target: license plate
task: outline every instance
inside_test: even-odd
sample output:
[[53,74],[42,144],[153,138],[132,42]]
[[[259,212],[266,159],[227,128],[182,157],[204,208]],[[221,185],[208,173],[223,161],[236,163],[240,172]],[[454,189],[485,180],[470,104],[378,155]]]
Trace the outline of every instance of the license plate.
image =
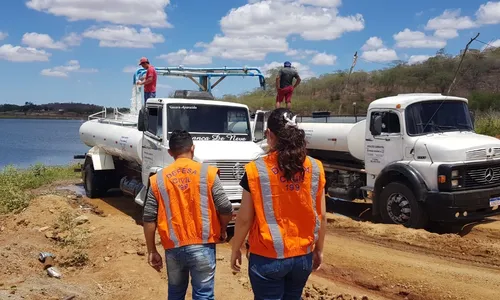
[[490,198],[489,203],[490,201],[490,207],[499,206],[500,206],[500,197],[493,197],[495,198]]

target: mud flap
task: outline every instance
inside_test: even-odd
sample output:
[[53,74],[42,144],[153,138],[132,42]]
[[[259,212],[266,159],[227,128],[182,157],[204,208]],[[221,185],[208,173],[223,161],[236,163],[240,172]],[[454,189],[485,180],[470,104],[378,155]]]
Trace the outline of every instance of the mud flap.
[[146,197],[147,195],[147,189],[144,185],[136,196],[134,200],[136,204],[141,205],[139,206],[144,206]]

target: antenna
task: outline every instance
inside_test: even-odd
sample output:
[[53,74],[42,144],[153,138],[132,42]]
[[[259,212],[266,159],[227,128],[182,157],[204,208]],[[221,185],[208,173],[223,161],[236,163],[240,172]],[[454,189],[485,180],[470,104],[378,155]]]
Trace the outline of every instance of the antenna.
[[[346,90],[350,79],[350,77],[355,66],[357,62],[358,56],[356,51],[353,57],[353,61],[349,71],[347,79],[345,84],[341,91],[341,94]],[[340,103],[339,108],[339,115],[341,114],[342,104],[343,103]]]
[[450,85],[446,95],[449,95],[456,81],[457,76],[461,67],[463,61],[470,45],[473,41],[474,41],[479,37],[480,33],[476,33],[478,34],[467,43],[462,55],[461,59],[457,68],[452,82]]

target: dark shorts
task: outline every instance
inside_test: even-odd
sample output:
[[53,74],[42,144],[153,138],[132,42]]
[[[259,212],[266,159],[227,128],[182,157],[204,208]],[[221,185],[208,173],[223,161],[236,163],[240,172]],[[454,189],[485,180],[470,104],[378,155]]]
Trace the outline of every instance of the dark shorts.
[[290,103],[291,101],[292,95],[294,90],[293,86],[287,86],[287,87],[280,89],[277,94],[276,101],[280,103],[283,102],[284,99],[286,103]]
[[144,103],[146,103],[147,99],[151,98],[155,98],[156,96],[156,92],[144,92]]

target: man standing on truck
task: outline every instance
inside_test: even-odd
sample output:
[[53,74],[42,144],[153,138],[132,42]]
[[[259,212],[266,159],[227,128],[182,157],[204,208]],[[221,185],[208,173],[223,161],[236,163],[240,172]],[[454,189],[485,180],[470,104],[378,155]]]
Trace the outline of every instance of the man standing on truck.
[[168,277],[168,299],[185,299],[190,273],[192,279],[193,299],[214,299],[214,280],[216,265],[216,243],[225,241],[227,226],[232,217],[232,205],[224,191],[218,175],[219,171],[216,167],[205,164],[201,164],[193,160],[194,148],[192,137],[187,131],[175,130],[171,135],[169,142],[169,153],[175,160],[172,164],[162,169],[156,174],[150,177],[151,186],[144,208],[144,231],[148,253],[148,263],[159,272],[162,267],[162,259],[156,248],[155,239],[155,232],[157,228],[165,253],[166,265]]
[[[277,92],[276,103],[276,108],[280,108],[284,98],[287,108],[291,110],[291,100],[294,89],[301,83],[301,79],[297,71],[294,69],[289,61],[285,61],[284,64],[284,68],[281,69],[276,79],[276,88]],[[292,86],[294,77],[297,81]]]
[[137,85],[144,85],[144,105],[146,105],[146,102],[148,98],[155,98],[156,96],[157,73],[154,67],[154,66],[151,65],[146,57],[141,57],[139,65],[146,69],[147,71],[145,76],[145,80],[141,81],[141,80],[137,81]]

